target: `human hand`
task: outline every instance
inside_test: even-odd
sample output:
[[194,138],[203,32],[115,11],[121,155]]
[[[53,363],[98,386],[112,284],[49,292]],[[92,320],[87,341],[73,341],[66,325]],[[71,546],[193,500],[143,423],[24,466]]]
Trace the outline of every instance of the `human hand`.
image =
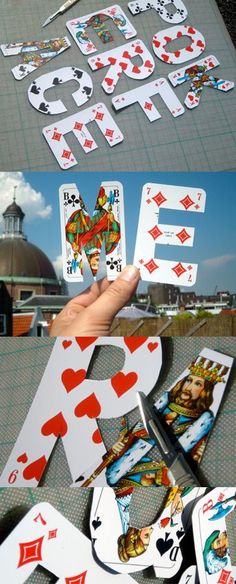
[[105,279],[96,282],[78,296],[72,299],[55,319],[52,324],[50,331],[50,336],[108,336],[112,322],[115,316],[129,300],[135,292],[140,278],[139,270],[133,266],[126,266],[117,279],[113,282],[109,282]]

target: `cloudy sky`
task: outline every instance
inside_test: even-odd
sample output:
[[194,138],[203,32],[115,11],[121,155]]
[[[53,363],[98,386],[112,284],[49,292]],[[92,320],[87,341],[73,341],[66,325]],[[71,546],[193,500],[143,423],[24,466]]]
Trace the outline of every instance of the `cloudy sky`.
[[[189,213],[184,215],[180,212],[161,210],[160,221],[162,223],[192,226],[196,228],[194,248],[186,248],[159,246],[156,251],[156,257],[199,263],[198,279],[194,289],[198,293],[213,293],[216,287],[220,290],[226,289],[236,293],[236,250],[235,246],[236,200],[235,175],[231,173],[97,173],[70,173],[66,175],[62,173],[8,173],[0,172],[0,233],[2,229],[2,213],[12,200],[15,185],[17,186],[16,197],[26,215],[25,220],[25,232],[29,240],[39,246],[50,258],[59,274],[61,270],[61,251],[58,196],[58,190],[62,183],[76,183],[91,215],[101,181],[118,179],[124,185],[127,252],[128,262],[132,263],[136,236],[142,187],[147,182],[202,188],[207,192],[206,214]],[[85,283],[74,285],[69,289],[71,293],[77,293],[90,283],[92,279],[88,269],[85,270]],[[104,270],[104,262],[102,262],[100,273],[102,277]],[[140,283],[141,290],[146,289],[146,283]]]

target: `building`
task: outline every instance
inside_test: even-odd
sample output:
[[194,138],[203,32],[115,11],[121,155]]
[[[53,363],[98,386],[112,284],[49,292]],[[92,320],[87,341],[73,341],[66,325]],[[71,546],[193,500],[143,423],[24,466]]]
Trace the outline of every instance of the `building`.
[[56,275],[53,265],[44,252],[36,246],[28,241],[23,229],[23,223],[25,215],[20,206],[17,204],[14,196],[12,202],[3,213],[4,223],[3,233],[0,237],[0,279],[5,285],[13,301],[13,306],[16,306],[17,301],[24,301],[36,294],[45,295],[61,295],[61,284]]
[[152,284],[148,286],[148,294],[150,298],[152,303],[157,305],[168,304],[178,304],[180,295],[180,288],[174,285],[157,283],[156,284]]
[[12,300],[10,295],[3,281],[0,281],[0,336],[12,336]]

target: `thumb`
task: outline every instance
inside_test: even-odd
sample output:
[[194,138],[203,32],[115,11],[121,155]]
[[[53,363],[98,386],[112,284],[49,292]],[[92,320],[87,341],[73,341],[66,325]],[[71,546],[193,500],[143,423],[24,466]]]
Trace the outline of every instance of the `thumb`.
[[111,323],[118,311],[128,302],[135,291],[139,282],[140,276],[139,270],[135,266],[129,265],[124,268],[120,275],[89,308],[90,314],[94,315],[94,320],[97,322]]

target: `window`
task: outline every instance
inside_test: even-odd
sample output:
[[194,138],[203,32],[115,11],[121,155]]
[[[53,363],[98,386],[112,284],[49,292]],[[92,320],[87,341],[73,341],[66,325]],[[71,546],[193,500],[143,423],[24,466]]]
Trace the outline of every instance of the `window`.
[[21,290],[20,293],[20,300],[24,301],[31,297],[33,293],[33,291],[27,290]]
[[6,334],[6,315],[4,314],[0,314],[0,336],[2,336]]

